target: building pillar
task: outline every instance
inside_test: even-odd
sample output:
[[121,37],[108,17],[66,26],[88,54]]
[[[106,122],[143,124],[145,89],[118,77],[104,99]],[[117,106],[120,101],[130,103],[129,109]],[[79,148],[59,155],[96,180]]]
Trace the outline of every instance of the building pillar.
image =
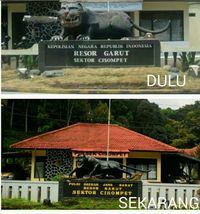
[[31,164],[31,180],[34,180],[35,164],[35,157],[36,151],[34,151],[36,150],[32,151],[32,155]]
[[[123,158],[123,165],[126,166],[127,164],[127,158]],[[126,175],[127,177],[126,173],[123,173],[122,176],[122,178],[126,179]]]
[[[139,21],[139,11],[135,11],[132,16],[133,18],[133,22],[138,25],[140,24]],[[139,37],[140,36],[139,31],[134,28],[133,30],[134,34],[134,37]]]
[[161,155],[157,160],[157,181],[160,182],[161,182],[161,166],[162,168],[161,163]]

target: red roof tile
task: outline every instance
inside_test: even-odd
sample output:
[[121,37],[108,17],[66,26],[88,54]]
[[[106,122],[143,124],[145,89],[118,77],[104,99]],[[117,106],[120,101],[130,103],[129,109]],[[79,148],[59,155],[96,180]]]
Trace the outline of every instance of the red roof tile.
[[179,151],[188,155],[195,157],[197,156],[197,152],[200,151],[200,145],[198,145],[194,147],[189,149],[179,149]]
[[[40,135],[27,139],[12,145],[11,148],[36,149],[71,149],[72,151],[99,152],[106,152],[107,146],[107,142],[108,124],[81,123],[77,123],[77,124],[66,127]],[[110,137],[109,152],[118,152],[141,151],[148,151],[171,152],[178,152],[177,148],[170,146],[159,141],[141,134],[119,126],[117,125],[110,125]]]

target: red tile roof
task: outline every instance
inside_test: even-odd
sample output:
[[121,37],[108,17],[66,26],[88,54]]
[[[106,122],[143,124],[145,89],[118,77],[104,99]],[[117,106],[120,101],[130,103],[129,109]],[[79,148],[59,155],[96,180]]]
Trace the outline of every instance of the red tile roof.
[[[77,123],[77,124],[66,127],[27,139],[12,145],[11,148],[36,149],[70,149],[73,151],[98,152],[106,152],[107,146],[107,142],[108,124],[81,123]],[[178,152],[177,148],[173,147],[154,139],[141,134],[119,126],[117,125],[110,125],[110,137],[109,152],[118,152],[141,151],[147,151],[170,152]]]
[[198,150],[199,152],[200,150],[200,145],[198,145],[194,147],[189,149],[179,149],[179,151],[188,155],[195,157],[197,157]]

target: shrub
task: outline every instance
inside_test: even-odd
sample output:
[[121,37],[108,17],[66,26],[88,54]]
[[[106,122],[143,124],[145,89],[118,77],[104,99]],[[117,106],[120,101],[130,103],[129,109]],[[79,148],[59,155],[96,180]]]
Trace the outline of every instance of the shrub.
[[195,60],[196,54],[196,52],[190,52],[186,54],[186,55],[182,53],[183,54],[180,54],[179,58],[178,58],[181,63],[182,69],[183,73],[184,72],[188,70],[190,65],[195,65],[200,63],[200,60]]
[[35,56],[30,55],[26,56],[22,56],[22,62],[27,69],[30,70],[34,68],[37,68],[38,66],[38,56]]

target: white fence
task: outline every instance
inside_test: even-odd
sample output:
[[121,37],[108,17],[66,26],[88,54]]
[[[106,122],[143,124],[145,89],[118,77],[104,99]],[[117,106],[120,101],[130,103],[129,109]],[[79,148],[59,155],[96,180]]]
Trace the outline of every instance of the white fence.
[[[182,207],[191,207],[192,204],[196,203],[200,203],[199,197],[196,190],[200,189],[200,185],[192,184],[180,184],[160,183],[159,184],[153,183],[143,183],[143,199],[144,197],[146,198],[145,202],[147,203],[151,200],[155,201],[158,205],[158,203],[162,203],[159,199],[159,198],[164,200],[168,202],[169,205],[169,203],[182,204]],[[172,201],[173,199],[173,202],[169,202]]]
[[26,181],[6,180],[2,180],[1,183],[1,194],[2,198],[23,198],[32,201],[43,202],[44,199],[49,199],[53,202],[57,202],[58,200],[58,196],[59,186],[58,182],[48,181],[43,182],[39,181],[38,182],[32,181]]
[[[45,199],[49,199],[53,202],[58,202],[59,187],[59,182],[47,181],[42,182],[40,181],[36,182],[32,181],[25,181],[5,180],[1,180],[1,192],[2,198],[23,198],[28,200],[41,202]],[[171,184],[157,183],[159,184],[153,183],[147,183],[143,182],[143,198],[146,198],[146,203],[152,199],[157,202],[159,197],[167,198],[165,199],[169,201],[172,197],[176,202],[180,198],[183,202],[187,200],[191,200],[192,198],[197,197],[197,190],[200,189],[200,185],[188,184]]]
[[10,56],[25,55],[38,55],[38,44],[36,44],[31,47],[32,48],[26,49],[2,49],[1,51],[1,55]]

